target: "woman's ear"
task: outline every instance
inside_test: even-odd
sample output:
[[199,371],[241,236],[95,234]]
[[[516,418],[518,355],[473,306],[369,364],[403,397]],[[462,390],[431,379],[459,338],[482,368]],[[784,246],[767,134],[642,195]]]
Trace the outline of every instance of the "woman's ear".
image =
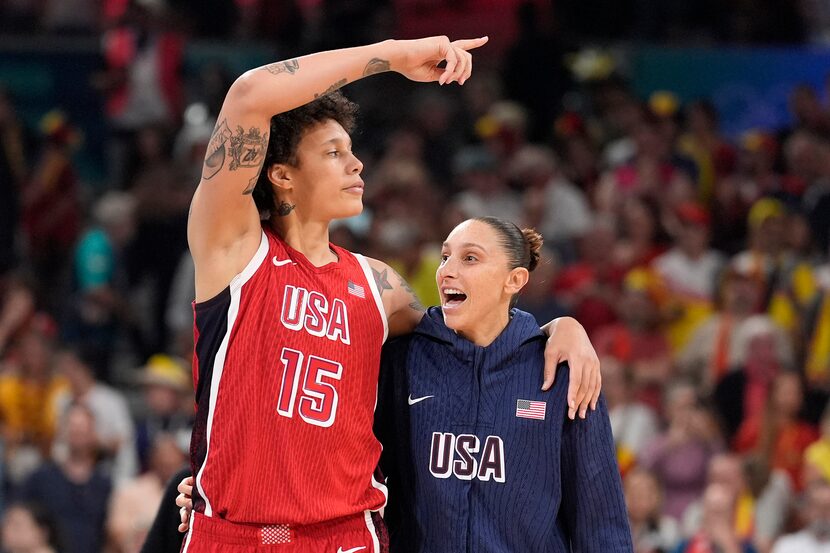
[[267,169],[267,174],[269,181],[282,191],[288,191],[293,188],[293,184],[291,178],[290,168],[284,164],[273,164]]
[[529,279],[529,272],[527,268],[519,267],[511,270],[505,283],[505,292],[511,296],[519,292],[527,283]]

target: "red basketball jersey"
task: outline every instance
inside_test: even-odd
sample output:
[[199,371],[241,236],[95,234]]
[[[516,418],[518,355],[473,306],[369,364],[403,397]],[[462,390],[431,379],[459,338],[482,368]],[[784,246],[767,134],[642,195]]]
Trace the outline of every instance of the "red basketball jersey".
[[197,416],[191,443],[191,461],[196,480],[193,496],[195,509],[203,514],[243,523],[309,524],[381,508],[386,502],[386,489],[373,475],[382,449],[372,430],[377,391],[380,349],[389,332],[382,304],[367,259],[331,245],[340,260],[318,268],[268,230],[263,232],[260,247],[246,268],[216,297],[195,305],[195,369]]

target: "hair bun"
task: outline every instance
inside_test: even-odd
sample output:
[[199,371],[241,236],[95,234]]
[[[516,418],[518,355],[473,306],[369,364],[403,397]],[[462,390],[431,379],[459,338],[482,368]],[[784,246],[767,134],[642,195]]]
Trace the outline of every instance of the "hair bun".
[[529,259],[528,270],[533,271],[538,265],[541,255],[541,248],[544,241],[542,235],[534,229],[528,228],[522,229],[522,234],[527,245],[529,253]]

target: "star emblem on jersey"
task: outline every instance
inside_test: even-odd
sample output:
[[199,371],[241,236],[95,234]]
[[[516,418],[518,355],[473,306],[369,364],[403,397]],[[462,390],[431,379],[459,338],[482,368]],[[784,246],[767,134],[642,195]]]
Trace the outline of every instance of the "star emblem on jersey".
[[417,398],[413,398],[411,394],[408,397],[407,401],[410,406],[430,398],[431,398],[435,397],[432,395],[424,396]]
[[366,546],[360,546],[358,547],[352,548],[345,550],[341,547],[338,548],[337,553],[353,553],[366,549]]
[[546,402],[518,399],[516,406],[516,417],[543,420],[545,419],[546,406]]

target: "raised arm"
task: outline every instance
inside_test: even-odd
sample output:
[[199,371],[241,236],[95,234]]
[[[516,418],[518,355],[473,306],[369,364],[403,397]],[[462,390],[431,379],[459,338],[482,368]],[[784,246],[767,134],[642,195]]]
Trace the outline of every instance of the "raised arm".
[[[390,40],[366,46],[324,52],[270,64],[246,72],[233,83],[226,96],[207,150],[200,183],[192,201],[188,227],[188,240],[196,267],[196,300],[207,299],[222,290],[253,256],[260,242],[260,217],[251,195],[262,168],[268,143],[271,117],[302,105],[363,77],[390,70],[396,71],[415,81],[463,84],[472,71],[472,58],[468,51],[484,44],[487,38],[450,42],[445,36],[405,41]],[[437,67],[443,60],[447,61],[446,68]]]

